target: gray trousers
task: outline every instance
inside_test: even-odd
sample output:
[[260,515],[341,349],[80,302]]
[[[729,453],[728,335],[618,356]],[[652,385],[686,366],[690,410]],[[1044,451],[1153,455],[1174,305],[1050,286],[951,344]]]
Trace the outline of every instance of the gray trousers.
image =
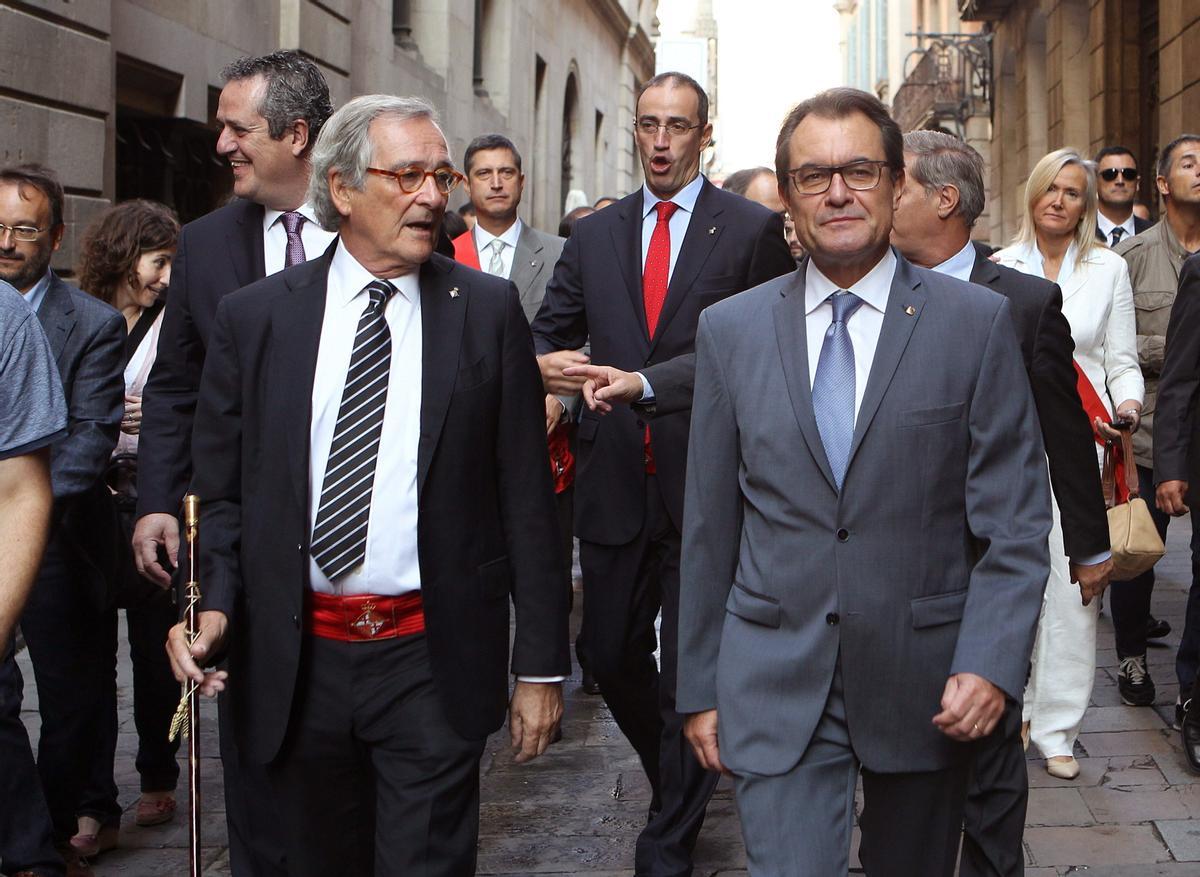
[[776,776],[740,775],[735,778],[735,793],[747,855],[749,873],[755,877],[830,877],[848,872],[856,784],[861,771],[865,804],[859,822],[862,834],[859,856],[867,874],[876,877],[953,877],[956,862],[966,787],[966,767],[922,773],[882,774],[863,769],[853,750],[845,712],[839,661],[831,685],[824,712],[799,763],[788,773]]

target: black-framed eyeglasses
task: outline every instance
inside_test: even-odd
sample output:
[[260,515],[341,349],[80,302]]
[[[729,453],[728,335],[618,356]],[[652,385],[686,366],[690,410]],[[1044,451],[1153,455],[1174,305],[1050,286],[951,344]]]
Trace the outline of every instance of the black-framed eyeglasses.
[[884,168],[889,166],[888,161],[874,160],[864,160],[837,166],[806,165],[786,172],[797,192],[802,195],[817,195],[825,193],[829,188],[835,175],[840,175],[848,189],[862,191],[873,189],[878,185]]
[[432,177],[436,188],[443,195],[449,195],[465,178],[462,174],[451,168],[443,167],[430,171],[418,166],[412,165],[394,171],[371,167],[366,168],[366,173],[393,179],[404,194],[412,194],[421,189],[427,177]]
[[40,234],[46,230],[31,226],[11,226],[0,223],[0,238],[4,237],[6,232],[11,232],[14,239],[21,242],[31,242],[36,241]]
[[681,136],[694,129],[701,127],[700,124],[690,125],[682,120],[674,120],[664,123],[659,123],[656,119],[648,118],[636,120],[635,131],[648,137],[656,137],[659,129],[665,129],[669,137]]
[[1107,168],[1100,171],[1099,176],[1106,182],[1114,182],[1119,174],[1127,181],[1132,182],[1138,179],[1139,173],[1137,169],[1128,167],[1124,168]]

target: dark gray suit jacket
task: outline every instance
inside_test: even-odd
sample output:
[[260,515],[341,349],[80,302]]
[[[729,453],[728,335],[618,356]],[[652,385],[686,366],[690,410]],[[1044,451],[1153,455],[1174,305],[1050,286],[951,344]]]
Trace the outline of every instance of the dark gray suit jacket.
[[806,339],[804,262],[796,272],[714,305],[700,315],[682,552],[677,709],[684,714],[718,708],[722,760],[737,773],[785,774],[800,760],[823,711],[836,663],[840,661],[849,734],[863,766],[880,773],[942,769],[973,751],[941,734],[933,724],[948,676],[967,671],[990,680],[1016,701],[1021,697],[1049,566],[1050,496],[1040,430],[1006,300],[988,290],[912,266],[900,257],[854,433],[850,459],[840,495],[830,472],[813,409]]

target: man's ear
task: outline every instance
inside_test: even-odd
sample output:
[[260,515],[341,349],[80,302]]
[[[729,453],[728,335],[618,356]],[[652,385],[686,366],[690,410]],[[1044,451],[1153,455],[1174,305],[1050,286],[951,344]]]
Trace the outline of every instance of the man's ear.
[[1170,195],[1168,183],[1166,177],[1159,175],[1156,178],[1156,186],[1160,195],[1166,197]]
[[310,140],[310,130],[307,121],[301,119],[297,119],[292,123],[291,130],[291,150],[294,156],[298,158],[305,154],[308,149]]
[[351,193],[353,189],[346,184],[340,170],[331,167],[327,177],[331,199],[339,214],[345,218],[351,215]]
[[951,216],[956,211],[961,199],[959,188],[951,184],[947,184],[942,187],[939,193],[937,209],[939,219],[945,219]]
[[65,233],[65,224],[61,223],[52,229],[50,234],[51,250],[56,252],[60,249]]

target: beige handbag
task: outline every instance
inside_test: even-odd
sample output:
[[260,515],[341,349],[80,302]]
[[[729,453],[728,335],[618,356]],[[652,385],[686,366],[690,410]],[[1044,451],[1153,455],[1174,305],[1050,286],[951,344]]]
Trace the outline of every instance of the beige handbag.
[[1105,447],[1102,480],[1108,519],[1113,566],[1112,581],[1125,581],[1131,579],[1152,568],[1165,552],[1165,548],[1152,519],[1146,501],[1139,496],[1139,486],[1130,433],[1122,430],[1121,441],[1124,475],[1128,489],[1128,502],[1116,503],[1116,471],[1117,465],[1114,443],[1109,441]]

